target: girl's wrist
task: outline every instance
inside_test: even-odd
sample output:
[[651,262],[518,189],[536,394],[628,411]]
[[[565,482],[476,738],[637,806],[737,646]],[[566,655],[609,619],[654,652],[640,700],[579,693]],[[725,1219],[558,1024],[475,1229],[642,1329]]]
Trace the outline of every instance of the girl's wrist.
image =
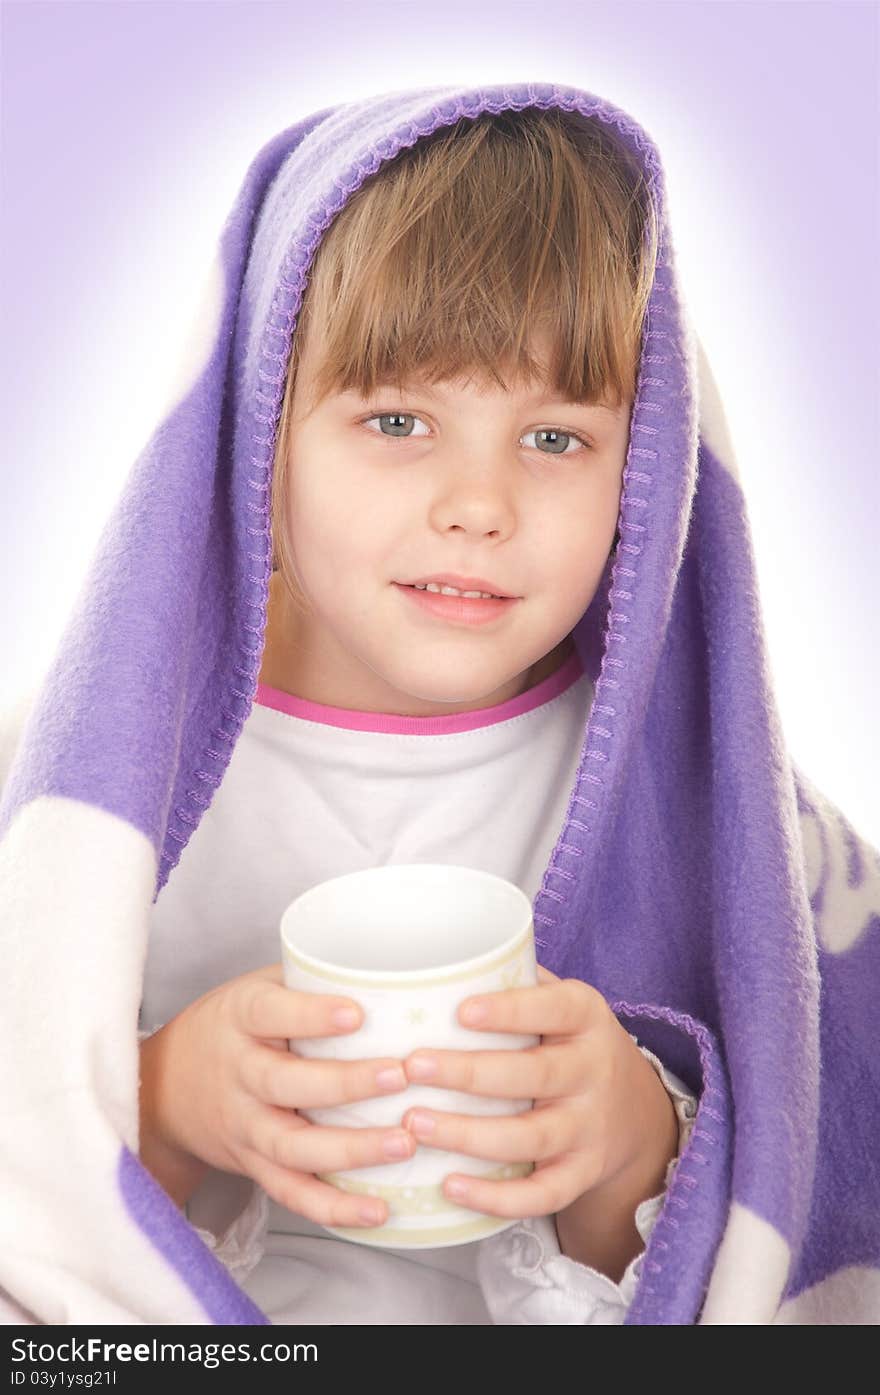
[[139,1097],[139,1156],[142,1163],[181,1209],[195,1192],[209,1170],[207,1163],[178,1144],[170,1134],[163,1120],[163,1087],[167,1074],[166,1068],[167,1026],[140,1041],[139,1048],[140,1086]]
[[658,1073],[650,1066],[653,1085],[640,1113],[646,1122],[645,1142],[635,1152],[628,1163],[557,1213],[555,1219],[559,1247],[565,1255],[606,1275],[616,1283],[620,1282],[628,1266],[645,1245],[635,1223],[636,1211],[643,1202],[664,1193],[669,1166],[679,1152],[679,1122],[674,1103]]

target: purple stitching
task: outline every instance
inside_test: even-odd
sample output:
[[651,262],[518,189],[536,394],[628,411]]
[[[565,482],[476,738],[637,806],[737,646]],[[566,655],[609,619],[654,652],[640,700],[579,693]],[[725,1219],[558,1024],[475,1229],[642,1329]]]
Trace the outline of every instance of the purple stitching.
[[[708,1083],[712,1058],[715,1053],[706,1028],[685,1014],[655,1008],[649,1005],[633,1005],[626,1002],[617,1002],[611,1005],[615,1013],[667,1022],[690,1032],[697,1042],[703,1085],[702,1097],[698,1105],[695,1125],[678,1167],[674,1171],[665,1200],[651,1240],[658,1249],[662,1241],[661,1227],[669,1226],[678,1229],[678,1222],[668,1211],[673,1206],[682,1211],[688,1211],[688,1201],[679,1194],[682,1186],[692,1191],[698,1187],[698,1179],[689,1173],[684,1172],[681,1165],[684,1161],[698,1160],[704,1167],[708,1161],[704,1155],[695,1153],[692,1148],[694,1136],[707,1115],[721,1124],[725,1124],[725,1117],[706,1103],[707,1097],[712,1095],[723,1099],[723,1092]],[[704,1129],[700,1129],[699,1136],[714,1147],[720,1141]],[[661,1272],[662,1264],[654,1272]]]
[[575,880],[575,875],[559,867],[555,863],[551,863],[548,870],[561,877],[567,880]]
[[[563,85],[528,84],[525,97],[506,88],[500,97],[477,91],[475,98],[452,98],[375,144],[352,170],[336,179],[333,198],[320,204],[306,219],[308,237],[300,248],[293,241],[286,250],[270,305],[281,322],[264,324],[254,397],[270,411],[253,415],[262,426],[277,425],[281,394],[306,275],[324,231],[351,193],[385,161],[442,125],[461,118],[474,119],[483,111],[558,106],[597,118],[614,128],[640,152],[661,231],[650,305],[650,323],[644,336],[642,364],[670,362],[669,356],[644,353],[650,339],[671,339],[670,334],[652,327],[655,316],[675,314],[657,301],[671,291],[671,283],[659,274],[669,268],[666,252],[663,178],[658,154],[646,132],[624,114]],[[271,560],[269,506],[275,430],[253,435],[253,444],[265,451],[265,457],[251,456],[253,466],[269,476],[265,481],[248,478],[245,485],[263,498],[258,502],[244,501],[247,510],[260,515],[262,529],[247,529],[248,535],[264,537],[266,548],[248,557],[263,564],[263,574],[246,578],[259,589],[253,606],[259,626],[245,625],[245,631],[263,637]],[[234,671],[248,680],[249,693],[232,686],[231,693],[246,705],[243,715],[220,709],[233,726],[232,733],[213,731],[231,745],[238,737],[256,691],[260,648],[243,648],[249,666],[234,665]],[[570,817],[576,801],[596,810],[599,806],[577,794],[583,781],[602,786],[602,779],[586,771],[586,760],[608,760],[602,753],[585,749],[592,734],[611,740],[612,732],[604,728],[591,729],[588,719],[585,743],[562,833],[570,826],[589,834],[591,828]],[[638,418],[664,409],[660,405],[643,401],[643,388],[664,385],[662,380],[641,377],[630,431],[655,431]],[[610,607],[607,619],[602,669],[596,685],[617,688],[621,684],[607,675],[608,667],[623,668],[624,662],[607,654],[611,638],[625,644],[625,637],[611,630]],[[619,528],[645,531],[624,517],[634,507],[647,507],[647,501],[624,498],[621,502]],[[535,902],[545,893],[562,902],[565,898],[547,888],[547,877],[553,873],[567,877],[551,860]],[[631,568],[624,568],[619,554],[612,571],[612,585],[619,576],[636,577]],[[642,548],[622,542],[617,553],[639,556]],[[222,777],[197,770],[196,777],[216,785]],[[561,841],[556,851],[580,855],[582,850]],[[656,457],[656,452],[639,451],[631,442],[627,467],[636,453]],[[556,919],[536,911],[535,920],[552,926]],[[651,478],[632,471],[627,477],[651,484]],[[229,757],[209,749],[206,754],[221,763]],[[204,807],[208,805],[191,789],[186,795]],[[630,617],[616,613],[615,624],[625,624]],[[629,601],[633,594],[621,592],[615,598]],[[261,363],[276,364],[276,371],[265,371]],[[615,717],[615,709],[602,708],[606,716]],[[172,861],[163,850],[163,861]],[[279,352],[277,340],[285,340]]]

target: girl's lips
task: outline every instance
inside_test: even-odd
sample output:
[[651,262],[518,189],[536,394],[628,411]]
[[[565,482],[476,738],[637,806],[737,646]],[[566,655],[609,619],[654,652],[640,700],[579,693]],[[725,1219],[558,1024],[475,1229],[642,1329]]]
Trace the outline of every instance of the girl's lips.
[[467,598],[420,590],[415,587],[394,582],[395,588],[406,594],[423,612],[449,622],[470,625],[484,624],[503,616],[518,602],[518,598],[490,599]]

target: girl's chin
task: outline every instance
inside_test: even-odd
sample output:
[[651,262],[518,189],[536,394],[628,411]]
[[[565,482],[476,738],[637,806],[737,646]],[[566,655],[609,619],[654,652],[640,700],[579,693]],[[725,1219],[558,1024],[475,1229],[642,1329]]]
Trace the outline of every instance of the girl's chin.
[[459,689],[438,690],[436,684],[413,684],[405,689],[399,689],[394,699],[394,710],[399,715],[422,716],[444,716],[496,706],[518,696],[526,690],[528,674],[524,674],[512,682],[507,682],[503,687],[486,690],[474,689],[463,692]]

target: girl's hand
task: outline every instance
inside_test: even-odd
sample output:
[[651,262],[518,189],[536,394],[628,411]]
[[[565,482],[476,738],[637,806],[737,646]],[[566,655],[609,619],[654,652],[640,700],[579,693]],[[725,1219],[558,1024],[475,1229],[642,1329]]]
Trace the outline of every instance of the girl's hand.
[[[533,1161],[536,1169],[525,1178],[498,1181],[451,1173],[444,1181],[443,1193],[459,1204],[494,1216],[516,1218],[557,1213],[586,1192],[601,1186],[633,1167],[647,1178],[669,1161],[670,1117],[675,1131],[674,1114],[662,1081],[597,990],[574,978],[562,980],[538,965],[538,986],[502,990],[462,1002],[457,1013],[462,1025],[476,1030],[538,1034],[543,1038],[537,1047],[502,1051],[417,1050],[403,1062],[409,1081],[480,1095],[536,1100],[532,1111],[516,1115],[487,1117],[417,1109],[407,1111],[402,1121],[421,1144],[498,1162]],[[485,1011],[478,1024],[468,1017],[467,1007],[479,1003]],[[430,1074],[420,1068],[426,1061],[434,1064]]]
[[[381,1224],[387,1219],[387,1204],[381,1199],[352,1195],[313,1175],[406,1160],[417,1147],[409,1133],[399,1127],[321,1127],[298,1115],[296,1109],[337,1105],[404,1090],[407,1084],[399,1059],[319,1060],[300,1058],[288,1050],[287,1038],[335,1036],[358,1029],[364,1017],[360,1006],[348,998],[295,991],[284,986],[281,963],[240,976],[204,994],[142,1044],[141,1160],[170,1191],[162,1175],[183,1176],[188,1161],[198,1160],[224,1171],[252,1177],[276,1202],[326,1227],[362,1227]],[[355,1019],[346,1026],[334,1021],[336,1011],[353,1008]]]

